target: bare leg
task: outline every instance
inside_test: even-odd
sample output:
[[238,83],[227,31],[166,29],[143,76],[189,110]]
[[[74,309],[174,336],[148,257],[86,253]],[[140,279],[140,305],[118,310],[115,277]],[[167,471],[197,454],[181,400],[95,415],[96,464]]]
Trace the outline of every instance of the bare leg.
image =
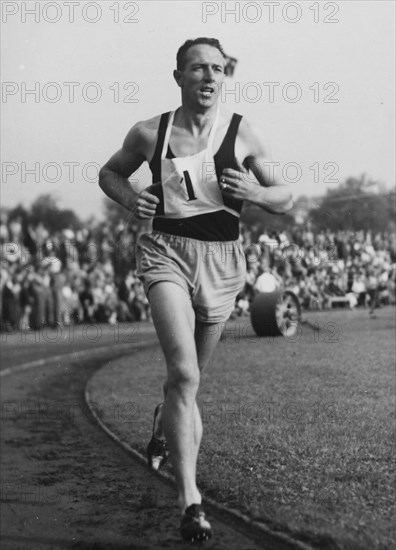
[[[198,366],[201,373],[205,367],[206,368],[212,356],[216,346],[220,338],[223,326],[223,323],[203,323],[196,320],[194,337],[197,351]],[[202,436],[202,422],[197,403],[195,401],[194,420],[194,441],[197,453],[198,454],[199,447]],[[160,412],[157,417],[155,435],[158,439],[162,439],[165,437],[162,425],[162,412]],[[166,398],[167,392],[168,382],[167,379],[164,383],[163,388],[164,398]]]
[[170,282],[159,282],[150,289],[150,298],[153,321],[166,359],[168,376],[164,389],[165,399],[161,416],[157,424],[156,437],[162,437],[164,432],[170,451],[179,493],[179,502],[182,512],[193,503],[197,504],[201,503],[201,496],[196,485],[196,464],[202,433],[202,424],[196,400],[200,377],[199,367],[203,368],[208,361],[219,339],[221,331],[216,329],[213,325],[206,325],[195,321],[195,315],[188,294],[179,286]]
[[[194,338],[195,338],[198,362],[200,372],[207,367],[210,360],[221,335],[222,329],[222,324],[218,323],[203,323],[199,321],[196,321]],[[196,450],[196,458],[197,460],[203,430],[201,417],[197,403],[195,401],[194,424],[194,442]]]
[[150,289],[150,300],[153,320],[166,360],[168,373],[165,402],[162,411],[162,425],[170,451],[179,493],[179,503],[183,513],[185,508],[194,503],[201,504],[201,496],[196,486],[196,457],[194,437],[194,431],[195,399],[199,384],[199,370],[194,338],[195,317],[189,296],[182,288],[172,282],[159,282]]

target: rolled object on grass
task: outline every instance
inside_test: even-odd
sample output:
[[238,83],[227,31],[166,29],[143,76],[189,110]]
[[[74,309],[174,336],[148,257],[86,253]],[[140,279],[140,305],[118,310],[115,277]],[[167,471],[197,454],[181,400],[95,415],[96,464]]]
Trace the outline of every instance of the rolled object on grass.
[[267,293],[261,292],[254,297],[251,307],[251,320],[253,328],[258,336],[278,336],[282,335],[292,339],[299,329],[301,321],[301,307],[297,296],[291,291],[276,290],[276,291]]

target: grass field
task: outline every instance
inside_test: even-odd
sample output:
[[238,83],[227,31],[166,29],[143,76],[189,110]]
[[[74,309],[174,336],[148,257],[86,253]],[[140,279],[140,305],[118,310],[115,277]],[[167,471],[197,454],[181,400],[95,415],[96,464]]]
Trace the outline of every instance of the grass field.
[[[306,314],[307,318],[321,330],[315,331],[303,324],[297,338],[257,338],[252,331],[248,317],[228,323],[211,365],[203,375],[199,399],[204,426],[204,435],[198,466],[198,481],[203,493],[270,526],[324,549],[373,550],[393,548],[395,540],[393,522],[395,498],[394,474],[395,364],[394,334],[395,309],[378,310],[376,318],[370,318],[367,311],[344,311]],[[134,357],[116,362],[98,373],[91,382],[94,397],[105,421],[126,441],[144,454],[151,428],[153,408],[161,399],[161,388],[165,366],[159,348],[140,352]]]

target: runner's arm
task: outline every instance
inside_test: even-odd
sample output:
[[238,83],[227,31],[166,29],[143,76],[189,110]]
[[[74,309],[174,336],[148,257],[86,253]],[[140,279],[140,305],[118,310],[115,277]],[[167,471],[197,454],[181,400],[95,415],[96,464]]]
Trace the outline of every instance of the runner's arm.
[[135,214],[138,218],[143,219],[151,218],[155,213],[156,206],[160,200],[146,189],[140,192],[135,190],[128,179],[142,164],[146,160],[145,151],[145,143],[146,139],[144,129],[141,123],[137,123],[129,132],[124,141],[122,148],[114,154],[102,168],[99,173],[99,185],[106,195]]

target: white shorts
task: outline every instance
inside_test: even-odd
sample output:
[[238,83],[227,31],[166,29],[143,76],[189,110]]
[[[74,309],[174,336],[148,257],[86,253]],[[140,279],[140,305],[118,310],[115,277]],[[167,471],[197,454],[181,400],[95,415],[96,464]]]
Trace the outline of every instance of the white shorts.
[[202,322],[209,323],[226,322],[233,310],[236,296],[244,286],[246,278],[246,263],[242,244],[238,241],[227,241],[223,242],[198,240],[159,232],[155,232],[139,236],[137,244],[137,274],[144,286],[147,296],[152,285],[165,281],[173,282],[183,288],[189,295],[196,315],[196,319]]

